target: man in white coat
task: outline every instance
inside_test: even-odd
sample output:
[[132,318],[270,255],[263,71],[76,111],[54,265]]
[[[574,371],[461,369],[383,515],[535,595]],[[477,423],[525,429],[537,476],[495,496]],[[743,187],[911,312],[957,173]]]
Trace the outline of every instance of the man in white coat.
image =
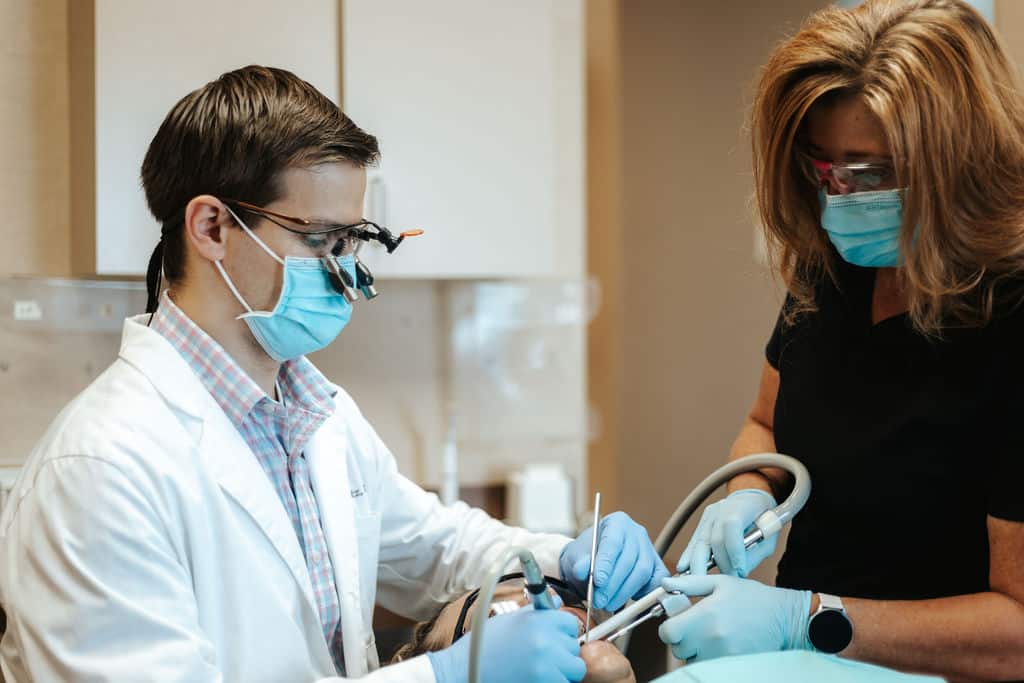
[[[465,681],[469,641],[380,670],[370,622],[375,602],[411,618],[425,618],[480,579],[511,546],[529,546],[545,570],[580,584],[588,578],[589,531],[576,540],[508,527],[462,504],[446,507],[397,472],[394,459],[346,393],[326,380],[304,356],[331,343],[348,321],[352,304],[344,295],[360,283],[353,252],[358,239],[397,240],[361,218],[366,167],[377,158],[377,142],[309,84],[277,68],[249,67],[230,72],[183,98],[169,113],[148,149],[141,175],[149,207],[163,227],[148,273],[149,314],[126,320],[119,358],[60,414],[29,458],[0,519],[0,600],[9,618],[0,650],[0,667],[7,681],[303,681],[367,677],[367,681]],[[499,683],[579,681],[585,674],[576,639],[577,621],[565,612],[522,610],[491,619],[484,643],[483,680]],[[643,529],[619,512],[602,520],[595,606],[611,609],[656,587],[666,572]]]

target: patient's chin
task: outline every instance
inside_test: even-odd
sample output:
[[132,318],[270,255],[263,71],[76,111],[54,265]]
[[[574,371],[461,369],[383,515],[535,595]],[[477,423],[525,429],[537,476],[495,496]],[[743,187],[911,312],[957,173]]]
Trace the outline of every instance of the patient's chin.
[[628,661],[613,644],[603,641],[596,641],[584,644],[581,648],[581,656],[586,663],[587,674],[582,683],[635,683],[635,678]]

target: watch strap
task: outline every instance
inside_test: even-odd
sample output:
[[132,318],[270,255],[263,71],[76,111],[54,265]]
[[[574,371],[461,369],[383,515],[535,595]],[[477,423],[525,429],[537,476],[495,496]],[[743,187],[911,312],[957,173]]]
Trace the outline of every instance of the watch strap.
[[846,610],[840,597],[824,593],[819,593],[819,605],[818,612],[828,609],[839,610],[845,612]]

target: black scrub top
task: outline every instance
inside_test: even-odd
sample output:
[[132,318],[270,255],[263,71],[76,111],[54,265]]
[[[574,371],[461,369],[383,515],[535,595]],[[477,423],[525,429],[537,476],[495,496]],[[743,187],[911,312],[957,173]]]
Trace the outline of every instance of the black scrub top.
[[793,522],[788,544],[779,566],[777,585],[869,599],[925,599],[988,591],[989,552],[986,516],[1024,522],[1024,305],[1003,311],[985,328],[946,331],[943,341],[932,340],[914,331],[906,314],[871,325],[871,304],[875,270],[841,264],[836,285],[826,278],[816,293],[819,311],[802,315],[789,327],[780,317],[766,351],[767,361],[780,372],[780,385],[773,419],[777,451],[797,458],[808,467],[812,482],[811,500]]

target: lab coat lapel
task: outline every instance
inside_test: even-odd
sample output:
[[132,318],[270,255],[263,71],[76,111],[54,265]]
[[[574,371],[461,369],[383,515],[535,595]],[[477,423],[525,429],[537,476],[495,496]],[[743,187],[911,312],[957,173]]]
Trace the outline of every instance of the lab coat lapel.
[[318,614],[314,599],[310,576],[295,531],[280,500],[263,468],[235,427],[217,406],[217,414],[208,414],[200,446],[202,457],[214,473],[221,488],[245,510],[271,542],[292,573],[302,590],[308,606],[314,615]]
[[313,485],[321,515],[321,521],[333,567],[335,582],[339,596],[346,676],[358,677],[367,674],[367,660],[376,665],[376,652],[371,630],[363,620],[358,539],[350,490],[347,452],[351,445],[346,424],[342,417],[336,414],[324,424],[311,441],[306,451]]
[[135,367],[147,377],[173,408],[201,420],[199,447],[202,460],[209,466],[222,489],[244,509],[271,542],[294,576],[314,617],[318,614],[314,600],[310,577],[293,527],[269,479],[254,454],[234,426],[179,353],[160,334],[145,326],[146,315],[126,320],[120,354],[121,358]]

